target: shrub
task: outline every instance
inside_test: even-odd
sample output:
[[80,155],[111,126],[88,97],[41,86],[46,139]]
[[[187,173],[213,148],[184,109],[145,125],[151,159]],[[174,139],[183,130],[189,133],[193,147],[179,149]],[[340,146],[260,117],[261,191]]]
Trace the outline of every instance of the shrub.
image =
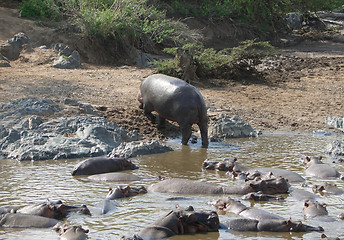
[[23,0],[23,1],[20,6],[20,12],[22,17],[25,17],[33,19],[44,19],[42,20],[49,19],[56,20],[60,18],[61,15],[59,7],[61,6],[61,2],[57,0]]
[[[252,40],[247,40],[239,44],[239,46],[229,49],[225,49],[218,51],[212,48],[205,48],[200,45],[188,44],[183,46],[183,50],[188,52],[193,58],[198,68],[198,71],[204,75],[198,77],[206,77],[204,78],[214,77],[235,78],[243,74],[248,73],[252,74],[257,73],[256,66],[260,63],[262,58],[275,54],[275,48],[267,42]],[[158,61],[154,62],[159,72],[178,77],[182,76],[182,70],[179,66],[179,60],[176,56],[175,58],[163,61]],[[169,54],[176,55],[178,48],[169,48],[163,50]]]

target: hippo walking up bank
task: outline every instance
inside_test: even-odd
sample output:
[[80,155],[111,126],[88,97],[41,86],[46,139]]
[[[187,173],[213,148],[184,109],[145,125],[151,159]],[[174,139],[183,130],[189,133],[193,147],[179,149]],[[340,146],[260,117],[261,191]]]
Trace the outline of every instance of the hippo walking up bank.
[[202,141],[202,147],[208,147],[208,138],[207,134],[208,130],[208,120],[206,107],[202,96],[196,88],[182,80],[161,74],[154,74],[145,79],[141,84],[140,89],[140,93],[138,99],[142,104],[145,114],[152,119],[154,118],[150,112],[155,111],[159,114],[159,126],[163,124],[166,119],[174,121],[178,123],[182,133],[182,144],[186,145],[191,136],[192,132],[191,128],[193,124],[197,124],[200,129]]

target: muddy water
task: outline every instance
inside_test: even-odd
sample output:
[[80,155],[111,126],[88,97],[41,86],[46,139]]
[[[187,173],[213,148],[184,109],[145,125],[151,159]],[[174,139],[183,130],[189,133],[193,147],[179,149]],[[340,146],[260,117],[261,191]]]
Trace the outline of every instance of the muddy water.
[[[1,182],[0,187],[0,207],[18,208],[47,199],[55,200],[60,199],[66,203],[76,205],[87,204],[91,210],[92,216],[73,215],[68,220],[82,225],[90,230],[89,239],[119,239],[123,235],[130,236],[154,221],[161,215],[167,213],[177,205],[186,206],[192,205],[197,210],[215,210],[206,203],[217,198],[216,196],[189,195],[190,200],[178,201],[166,201],[167,197],[182,196],[178,194],[168,194],[150,193],[118,201],[118,207],[111,213],[101,216],[99,205],[106,195],[109,187],[115,187],[121,184],[90,182],[84,177],[71,177],[71,171],[74,165],[81,160],[71,160],[20,162],[9,160],[0,160],[0,167]],[[277,167],[295,171],[303,175],[303,168],[299,160],[305,156],[320,156],[325,146],[332,141],[333,137],[319,137],[308,135],[275,134],[273,135],[264,135],[254,139],[236,139],[230,140],[225,143],[211,143],[209,149],[205,150],[196,145],[182,147],[176,140],[167,143],[177,150],[169,153],[134,158],[132,161],[140,167],[132,172],[145,178],[145,181],[135,182],[130,183],[131,186],[148,186],[156,181],[157,176],[186,178],[196,180],[206,181],[224,185],[241,183],[232,181],[224,172],[208,171],[202,171],[201,167],[202,163],[206,158],[213,159],[232,158],[237,157],[241,163],[251,167]],[[326,235],[344,237],[343,221],[323,222],[312,219],[304,219],[302,212],[303,203],[287,196],[286,200],[262,203],[251,203],[247,201],[242,201],[245,205],[263,209],[293,220],[301,220],[307,224],[324,227]],[[176,236],[169,239],[315,239],[320,239],[320,233],[315,232],[303,234],[299,233],[252,233],[228,232],[221,229],[218,233],[200,234],[192,236]],[[43,239],[58,239],[57,234],[49,229],[14,229],[0,228],[0,239]],[[337,214],[344,211],[343,196],[322,196],[320,200],[328,205],[329,216],[336,218]],[[307,178],[307,182],[320,183],[327,181],[336,183],[344,189],[343,181],[332,179],[328,180]],[[336,167],[339,172],[344,172],[344,165],[339,163],[331,163],[330,159],[324,160]],[[220,220],[224,221],[232,217],[228,215],[220,215]],[[293,188],[301,188],[300,184],[292,184]],[[236,199],[241,196],[231,196]],[[311,190],[310,186],[304,189]]]

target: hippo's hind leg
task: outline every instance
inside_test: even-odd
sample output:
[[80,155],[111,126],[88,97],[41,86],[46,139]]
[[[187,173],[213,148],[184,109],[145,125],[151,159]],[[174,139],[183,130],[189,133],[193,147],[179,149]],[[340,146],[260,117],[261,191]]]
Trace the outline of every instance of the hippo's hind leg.
[[191,126],[192,128],[192,126],[188,124],[186,125],[180,124],[180,128],[182,133],[182,143],[183,145],[187,145],[188,141],[190,139],[192,132]]
[[207,122],[205,123],[199,123],[198,126],[199,126],[202,140],[202,146],[203,148],[207,148],[209,143],[208,140],[208,126]]

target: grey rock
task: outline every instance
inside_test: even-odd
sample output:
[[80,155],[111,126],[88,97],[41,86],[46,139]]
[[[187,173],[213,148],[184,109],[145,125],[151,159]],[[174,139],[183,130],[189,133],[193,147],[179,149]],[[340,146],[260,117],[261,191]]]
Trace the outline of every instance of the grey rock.
[[[105,118],[88,116],[64,117],[47,120],[45,116],[51,116],[61,111],[61,107],[49,99],[23,98],[13,100],[0,106],[0,153],[1,157],[12,158],[19,160],[37,160],[88,157],[104,155],[109,153],[123,142],[128,141],[136,141],[142,138],[137,131],[129,132],[114,123],[108,122]],[[71,100],[64,101],[80,108],[84,108],[86,112],[94,113],[93,107],[90,105]]]
[[233,117],[228,116],[230,115],[224,114],[220,114],[218,120],[213,122],[209,125],[208,133],[209,133],[210,138],[215,139],[239,138],[244,137],[255,137],[259,134],[256,133],[258,132],[253,129],[251,125],[246,123],[237,115]]
[[21,51],[24,44],[27,44],[32,45],[32,44],[28,36],[21,32],[22,33],[19,33],[15,34],[13,38],[8,40],[0,46],[0,53],[8,59],[10,60],[14,60],[18,59]]
[[118,147],[114,148],[109,156],[113,158],[117,157],[121,157],[128,158],[143,155],[162,153],[170,151],[173,151],[173,149],[167,146],[162,144],[158,141],[156,140],[152,140],[154,141],[144,142],[137,142],[139,141],[131,142],[127,142],[121,143]]
[[287,14],[285,19],[289,28],[294,30],[295,29],[299,28],[301,25],[301,14],[299,13],[292,12]]
[[344,156],[344,139],[340,140],[334,140],[332,143],[328,144],[325,150],[325,153],[328,154],[336,156]]
[[338,129],[344,132],[344,118],[342,117],[328,116],[330,117],[325,117],[325,119],[324,119],[326,124],[333,128]]
[[155,62],[154,61],[153,57],[149,54],[148,54],[136,49],[136,56],[135,65],[140,68],[152,67],[150,66],[153,66],[149,63]]

